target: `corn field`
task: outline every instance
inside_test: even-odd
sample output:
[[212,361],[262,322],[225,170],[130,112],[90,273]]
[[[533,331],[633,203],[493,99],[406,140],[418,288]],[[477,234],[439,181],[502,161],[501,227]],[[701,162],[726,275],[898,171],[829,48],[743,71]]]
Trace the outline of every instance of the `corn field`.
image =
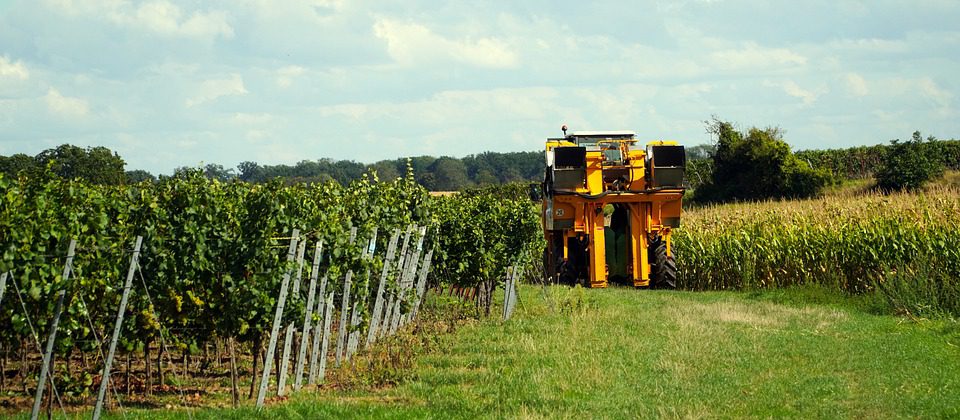
[[682,227],[676,232],[673,242],[679,268],[679,286],[686,289],[705,290],[784,287],[815,284],[854,294],[880,292],[898,308],[913,312],[937,312],[960,316],[960,192],[944,188],[917,194],[867,195],[832,196],[813,200],[730,204],[694,209],[684,214]]

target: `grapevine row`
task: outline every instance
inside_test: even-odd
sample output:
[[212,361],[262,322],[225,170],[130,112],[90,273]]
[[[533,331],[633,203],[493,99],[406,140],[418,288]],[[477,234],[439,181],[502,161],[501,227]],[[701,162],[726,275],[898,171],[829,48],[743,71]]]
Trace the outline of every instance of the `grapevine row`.
[[[59,324],[54,354],[68,362],[77,354],[102,358],[104,340],[111,332],[135,238],[143,236],[136,282],[145,293],[131,293],[120,335],[119,352],[128,354],[142,352],[148,381],[152,348],[160,368],[161,343],[185,354],[196,354],[213,340],[234,340],[255,356],[268,338],[284,272],[293,269],[285,256],[294,229],[301,231],[297,240],[308,244],[304,260],[313,262],[316,242],[322,243],[318,274],[329,279],[328,290],[343,298],[346,273],[380,273],[390,233],[417,225],[427,228],[426,247],[434,250],[431,283],[474,287],[482,284],[496,286],[510,264],[520,262],[529,251],[528,236],[511,237],[514,232],[536,230],[538,221],[510,206],[526,206],[530,203],[496,201],[477,197],[432,198],[409,176],[381,183],[373,173],[345,187],[335,183],[290,186],[279,181],[256,185],[208,180],[198,171],[189,171],[159,181],[128,186],[93,186],[66,180],[0,179],[0,251],[0,273],[10,273],[8,292],[0,301],[0,354],[4,357],[37,353],[36,343],[53,315],[58,291],[64,290],[67,297]],[[81,397],[89,397],[97,371],[94,365],[61,379]],[[377,281],[352,281],[348,294],[371,304],[361,306],[358,315],[369,321]],[[303,317],[306,299],[290,299],[283,308],[284,322]],[[78,241],[70,277],[62,277],[66,248],[71,239]],[[23,383],[39,369],[20,367]],[[309,262],[302,269],[304,279],[313,274]],[[392,278],[387,291],[396,290],[399,279]],[[363,258],[367,247],[375,249],[373,258]],[[376,229],[380,233],[372,247],[368,242]]]

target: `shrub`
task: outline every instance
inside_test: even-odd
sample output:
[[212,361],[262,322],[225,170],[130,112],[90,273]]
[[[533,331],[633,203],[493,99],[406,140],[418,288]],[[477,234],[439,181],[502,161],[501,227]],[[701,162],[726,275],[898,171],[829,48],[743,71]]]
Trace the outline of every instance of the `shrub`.
[[944,168],[943,161],[935,153],[938,148],[929,146],[938,141],[931,136],[925,143],[919,131],[915,131],[911,140],[903,142],[892,140],[889,152],[885,156],[876,175],[877,187],[885,191],[916,190],[922,187],[924,183],[941,174]]
[[799,159],[791,152],[790,147],[782,138],[783,132],[779,127],[769,127],[764,129],[752,128],[744,132],[736,130],[731,123],[714,119],[708,126],[708,130],[717,136],[717,147],[713,157],[713,170],[711,179],[696,190],[696,201],[716,202],[743,200],[759,200],[773,198],[801,198],[815,196],[826,186],[832,183],[832,175],[828,170],[812,168],[810,164]]

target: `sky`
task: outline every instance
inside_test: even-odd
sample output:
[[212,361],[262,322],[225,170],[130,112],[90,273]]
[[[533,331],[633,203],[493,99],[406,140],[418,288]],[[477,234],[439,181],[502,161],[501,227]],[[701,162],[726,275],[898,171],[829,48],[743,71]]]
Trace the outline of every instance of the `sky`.
[[546,137],[558,137],[562,123],[574,130],[633,130],[641,140],[673,139],[689,146],[711,142],[703,124],[713,116],[746,127],[780,126],[794,149],[847,147],[909,138],[915,129],[940,138],[960,138],[960,1],[804,0],[547,1],[293,0],[168,1],[94,0],[0,0],[0,155],[34,154],[59,145],[104,146],[119,153],[132,168],[168,175],[174,168],[215,163],[230,168],[245,160],[277,165],[326,158],[371,162],[420,155],[461,157],[486,151],[506,152],[540,150]]

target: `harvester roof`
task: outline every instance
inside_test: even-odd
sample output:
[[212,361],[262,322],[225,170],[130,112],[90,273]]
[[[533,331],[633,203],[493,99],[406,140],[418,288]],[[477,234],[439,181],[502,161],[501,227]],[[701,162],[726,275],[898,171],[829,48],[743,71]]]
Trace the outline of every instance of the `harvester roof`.
[[619,131],[578,131],[570,133],[563,138],[552,138],[547,141],[566,141],[581,145],[594,145],[599,142],[607,140],[635,142],[635,133],[632,131],[621,130]]

